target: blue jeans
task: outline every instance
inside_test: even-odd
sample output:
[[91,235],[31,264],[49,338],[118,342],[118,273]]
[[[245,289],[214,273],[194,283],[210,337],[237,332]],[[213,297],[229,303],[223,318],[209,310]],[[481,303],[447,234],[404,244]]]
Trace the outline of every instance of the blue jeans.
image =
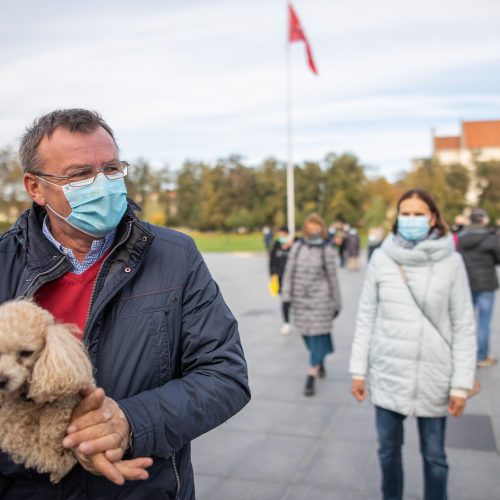
[[[403,422],[406,416],[376,406],[376,424],[379,448],[378,452],[382,476],[382,491],[384,500],[403,500],[403,478],[402,447],[404,440]],[[444,445],[446,417],[429,418],[425,417],[418,417],[418,424],[420,440],[420,448],[423,459],[425,500],[447,500],[447,488],[448,468]]]
[[477,335],[478,349],[477,356],[478,362],[488,357],[489,351],[490,325],[492,316],[495,297],[495,291],[483,291],[479,292],[472,292],[472,297],[475,311],[477,309]]

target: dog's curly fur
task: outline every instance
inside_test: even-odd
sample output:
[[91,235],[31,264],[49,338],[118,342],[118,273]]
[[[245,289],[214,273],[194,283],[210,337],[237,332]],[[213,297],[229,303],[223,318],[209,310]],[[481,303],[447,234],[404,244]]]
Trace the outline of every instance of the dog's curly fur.
[[76,327],[71,325],[58,324],[50,313],[29,300],[9,301],[0,306],[0,449],[9,454],[12,460],[43,473],[50,473],[50,480],[54,483],[59,482],[77,462],[72,452],[63,448],[62,444],[74,406],[81,400],[78,391],[93,384],[92,367],[84,346],[74,335]]

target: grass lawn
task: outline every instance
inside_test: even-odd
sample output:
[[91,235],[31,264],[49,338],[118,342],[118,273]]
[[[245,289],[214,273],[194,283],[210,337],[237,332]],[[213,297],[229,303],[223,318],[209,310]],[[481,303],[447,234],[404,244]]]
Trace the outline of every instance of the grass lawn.
[[183,229],[182,231],[191,236],[195,241],[198,247],[201,252],[246,252],[265,251],[262,234],[258,232],[246,234],[242,234],[213,232],[205,233],[194,231],[188,231]]

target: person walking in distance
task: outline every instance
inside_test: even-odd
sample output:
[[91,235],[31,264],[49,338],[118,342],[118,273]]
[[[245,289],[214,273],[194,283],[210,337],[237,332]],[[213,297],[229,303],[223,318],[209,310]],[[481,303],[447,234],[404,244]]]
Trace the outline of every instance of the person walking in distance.
[[478,345],[477,366],[481,368],[496,364],[496,359],[490,356],[489,345],[491,330],[491,322],[495,298],[495,292],[499,286],[496,266],[500,264],[500,239],[493,229],[488,229],[489,218],[484,210],[477,208],[472,210],[470,217],[471,225],[457,234],[458,240],[458,250],[464,258],[472,294],[473,303],[477,314],[477,339]]
[[358,231],[355,228],[351,227],[346,235],[345,239],[345,243],[346,251],[348,259],[348,270],[353,271],[358,271],[359,269],[360,242],[360,239]]
[[331,245],[326,244],[326,227],[321,217],[315,213],[306,218],[303,227],[303,238],[295,243],[290,252],[283,279],[282,300],[289,303],[292,313],[293,323],[302,336],[310,355],[310,366],[306,380],[304,393],[307,397],[315,394],[315,381],[318,376],[323,378],[326,374],[324,363],[326,355],[333,352],[333,344],[331,332],[333,319],[337,317],[341,309],[341,298],[335,263],[335,255]]
[[[280,293],[282,288],[282,281],[289,252],[294,241],[290,237],[289,231],[287,226],[283,226],[279,228],[276,241],[275,241],[270,253],[270,274],[272,278],[276,277],[278,281]],[[289,317],[289,302],[282,302],[282,308],[283,324],[280,331],[281,335],[289,335],[291,332],[291,327]]]
[[407,416],[417,416],[421,452],[424,468],[425,500],[446,500],[448,471],[445,443],[446,415],[460,416],[465,408],[467,391],[473,388],[474,380],[476,348],[472,302],[464,263],[460,255],[454,251],[454,244],[437,206],[427,191],[413,189],[403,194],[397,205],[398,216],[391,232],[370,259],[360,299],[350,361],[350,372],[352,376],[352,394],[359,401],[364,401],[369,387],[371,400],[375,407],[379,459],[382,476],[382,491],[384,500],[403,500],[403,466],[402,462],[403,422]]

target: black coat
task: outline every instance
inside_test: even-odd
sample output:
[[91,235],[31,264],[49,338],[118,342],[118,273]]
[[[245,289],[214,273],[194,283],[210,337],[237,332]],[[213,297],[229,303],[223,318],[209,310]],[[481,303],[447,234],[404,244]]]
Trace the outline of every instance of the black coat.
[[472,292],[487,291],[491,291],[497,289],[499,285],[495,266],[500,264],[500,240],[493,230],[482,227],[473,226],[458,233],[458,251],[462,254],[466,267]]
[[[128,482],[121,487],[84,471],[78,464],[57,486],[50,485],[47,475],[41,475],[14,464],[4,454],[0,454],[0,486],[19,475],[21,480],[10,482],[10,490],[0,498],[87,499],[194,499],[194,485],[190,454],[190,441],[224,422],[242,408],[250,399],[246,364],[240,342],[237,323],[224,301],[192,239],[183,234],[138,220],[129,208],[118,228],[115,245],[104,262],[96,280],[84,337],[93,365],[97,385],[118,403],[129,419],[133,433],[133,458],[143,456],[155,459],[147,481]],[[38,207],[25,212],[14,226],[0,240],[0,303],[20,296],[31,296],[44,284],[59,277],[70,269],[69,261],[51,245],[41,231],[41,222],[46,212]]]
[[277,274],[279,277],[280,282],[285,270],[286,264],[291,247],[291,244],[288,248],[284,248],[280,242],[277,239],[274,244],[270,253],[270,274],[272,275]]

